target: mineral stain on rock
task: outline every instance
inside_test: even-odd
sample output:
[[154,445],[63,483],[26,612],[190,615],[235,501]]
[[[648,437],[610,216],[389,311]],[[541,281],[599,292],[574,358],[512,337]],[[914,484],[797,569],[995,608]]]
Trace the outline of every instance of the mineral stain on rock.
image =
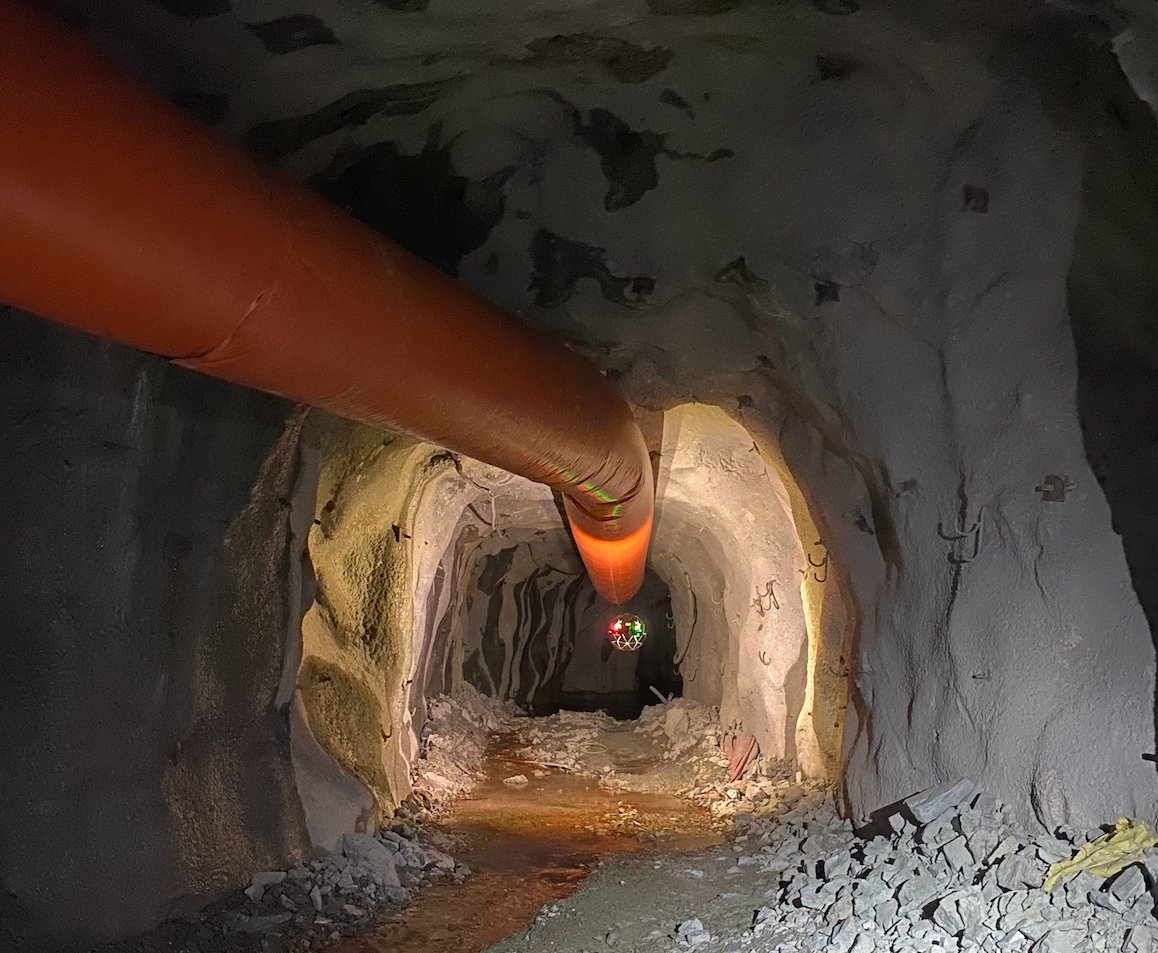
[[715,283],[729,283],[736,284],[749,294],[757,294],[767,291],[770,286],[768,282],[760,277],[750,270],[744,256],[739,256],[728,263],[715,274],[714,279]]
[[614,211],[634,205],[645,193],[658,185],[657,156],[662,155],[672,159],[695,159],[710,162],[733,157],[734,153],[728,149],[718,149],[707,155],[674,151],[666,147],[666,135],[649,129],[637,130],[631,128],[624,120],[607,110],[598,108],[591,110],[585,123],[577,110],[574,116],[575,133],[600,156],[601,169],[609,184],[604,199],[604,209]]
[[814,6],[821,11],[830,15],[839,16],[847,15],[858,12],[860,8],[858,0],[812,0]]
[[694,110],[690,103],[674,90],[669,88],[662,91],[660,97],[660,103],[671,106],[684,112],[689,118],[694,120]]
[[838,302],[840,299],[840,286],[835,282],[827,280],[816,280],[814,284],[814,305],[819,306],[827,302]]
[[361,152],[340,171],[315,184],[322,195],[351,212],[353,216],[449,274],[455,274],[463,256],[482,246],[505,210],[503,186],[511,170],[504,171],[478,183],[455,173],[447,147],[438,145],[438,130],[436,126],[423,150],[416,154],[403,154],[393,142],[383,142]]
[[258,39],[268,52],[281,55],[316,45],[334,44],[337,40],[327,25],[318,17],[307,14],[296,14],[283,17],[267,22],[246,24],[246,29]]
[[608,189],[604,199],[604,209],[613,211],[630,206],[639,200],[645,192],[656,187],[658,183],[658,175],[655,162],[656,156],[665,152],[665,135],[649,130],[634,131],[623,120],[605,109],[592,109],[586,124],[577,114],[575,133],[600,155],[601,169],[608,182]]
[[541,307],[555,307],[567,301],[573,293],[580,278],[589,278],[597,282],[605,299],[622,305],[635,306],[645,303],[644,299],[654,288],[654,282],[644,277],[629,277],[612,274],[606,262],[606,250],[565,238],[541,228],[531,241],[529,249],[534,275],[530,288],[536,292],[536,304]]
[[815,59],[815,65],[820,80],[825,81],[845,79],[853,72],[855,65],[852,61],[844,57],[832,55],[817,55]]
[[665,69],[673,55],[671,50],[661,47],[643,47],[619,38],[582,33],[577,33],[534,39],[525,46],[530,55],[523,63],[539,68],[552,68],[574,64],[597,63],[619,81],[630,84],[643,82]]
[[647,6],[652,13],[663,15],[717,15],[737,8],[740,4],[740,0],[647,0]]
[[429,0],[371,0],[377,5],[395,12],[419,12],[425,10],[429,3]]
[[222,15],[231,11],[232,6],[229,0],[149,0],[155,5],[178,17],[191,20]]
[[402,84],[374,89],[360,89],[347,94],[319,109],[302,116],[273,120],[258,124],[246,136],[245,143],[250,149],[268,160],[276,162],[319,138],[346,127],[363,125],[375,116],[406,116],[420,113],[431,105],[456,82],[453,78],[410,84]]

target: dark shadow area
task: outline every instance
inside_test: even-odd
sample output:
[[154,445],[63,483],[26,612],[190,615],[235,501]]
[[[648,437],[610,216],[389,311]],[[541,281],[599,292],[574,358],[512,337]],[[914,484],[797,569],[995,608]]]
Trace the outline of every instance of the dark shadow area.
[[[581,711],[601,711],[619,720],[638,718],[645,707],[660,703],[663,699],[682,696],[683,684],[675,663],[677,647],[675,622],[668,587],[649,570],[641,592],[626,605],[613,607],[598,599],[571,638],[571,646],[558,693],[543,693],[533,700],[533,714],[550,714],[560,710]],[[622,612],[640,616],[647,628],[647,636],[638,650],[627,652],[614,648],[608,637],[608,623]]]
[[[1067,296],[1078,367],[1078,408],[1087,458],[1112,511],[1114,531],[1120,535],[1135,591],[1154,635],[1158,627],[1158,513],[1153,490],[1158,481],[1158,361],[1158,231],[1158,133],[1153,114],[1134,93],[1107,44],[1095,53],[1088,47],[1065,64],[1050,64],[1058,69],[1057,86],[1079,102],[1058,103],[1054,111],[1083,119],[1085,147],[1081,216],[1075,236],[1073,258],[1067,280]],[[1047,479],[1040,488],[1044,499],[1063,506],[1069,477],[1059,473],[1056,487]],[[1158,731],[1158,697],[1154,714]]]
[[12,595],[0,648],[0,785],[6,805],[0,815],[0,949],[68,949],[95,934],[122,935],[151,927],[162,917],[194,908],[217,890],[302,849],[306,839],[286,750],[284,715],[273,706],[284,653],[287,590],[282,568],[291,556],[284,502],[293,491],[297,434],[286,402],[192,373],[150,356],[14,311],[0,310],[4,346],[0,348],[0,488],[10,509],[0,567],[0,588]]
[[502,216],[505,205],[503,186],[512,169],[503,171],[482,182],[474,182],[456,173],[451,162],[449,143],[440,145],[440,128],[435,126],[423,151],[414,155],[402,153],[391,141],[372,146],[350,159],[337,161],[334,168],[314,182],[320,194],[414,254],[453,276],[462,257],[482,245]]
[[[483,558],[473,580],[474,593],[468,606],[462,677],[484,694],[512,701],[534,716],[553,714],[561,710],[602,711],[617,719],[637,719],[645,707],[683,694],[683,682],[676,665],[677,631],[669,589],[659,577],[649,571],[642,589],[628,604],[613,607],[598,597],[576,556],[558,553],[549,561],[534,547],[523,545],[500,550]],[[647,626],[647,635],[638,651],[615,650],[608,638],[608,624],[620,613],[637,614]],[[561,537],[555,544],[570,544]]]
[[[578,638],[601,637],[600,658],[605,665],[624,660],[634,660],[634,671],[631,686],[609,691],[564,690],[557,699],[549,702],[550,713],[560,710],[587,711],[602,711],[614,718],[621,720],[638,718],[645,707],[659,703],[664,699],[682,697],[683,682],[675,664],[676,652],[675,624],[669,594],[664,586],[662,595],[649,599],[632,601],[637,607],[622,607],[627,611],[640,616],[648,627],[648,635],[639,650],[629,653],[620,653],[607,638],[606,626],[596,626],[594,632],[579,632]],[[645,586],[644,594],[655,590]]]

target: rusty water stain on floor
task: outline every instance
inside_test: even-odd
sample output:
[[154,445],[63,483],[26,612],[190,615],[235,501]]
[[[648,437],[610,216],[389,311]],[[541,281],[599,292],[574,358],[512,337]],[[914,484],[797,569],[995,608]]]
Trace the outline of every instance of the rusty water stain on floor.
[[[517,759],[511,739],[495,744],[488,759],[488,778],[441,823],[441,837],[457,861],[469,865],[474,873],[462,884],[436,883],[420,891],[408,908],[359,937],[348,939],[330,948],[332,953],[475,953],[528,925],[542,906],[573,893],[600,857],[661,845],[665,853],[698,849],[720,841],[707,812],[685,801],[667,795],[614,793],[601,789],[596,780],[547,769],[546,777],[533,777],[536,766]],[[504,785],[503,778],[523,773],[530,781],[521,786]]]

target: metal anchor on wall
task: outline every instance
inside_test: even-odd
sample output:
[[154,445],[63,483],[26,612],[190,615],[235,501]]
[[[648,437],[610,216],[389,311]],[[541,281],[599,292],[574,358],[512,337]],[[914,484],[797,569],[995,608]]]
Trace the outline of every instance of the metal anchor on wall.
[[[813,579],[817,582],[822,583],[826,582],[828,573],[829,555],[827,548],[819,538],[815,545],[822,547],[825,551],[820,562],[814,561],[811,553],[807,554],[807,559],[809,564],[813,569]],[[824,569],[823,578],[818,571],[814,570]]]
[[1073,492],[1076,488],[1076,484],[1066,476],[1061,476],[1054,474],[1047,474],[1039,485],[1035,486],[1035,492],[1040,493],[1042,502],[1062,503],[1066,501],[1067,494]]
[[[780,605],[774,591],[774,586],[777,580],[769,580],[763,592],[758,586],[756,592],[756,597],[752,603],[761,617],[773,608],[780,610]],[[769,600],[766,606],[765,600]]]
[[983,542],[983,526],[986,507],[982,506],[979,510],[976,520],[972,526],[966,526],[963,518],[959,521],[959,525],[951,530],[946,530],[942,522],[938,522],[938,535],[943,539],[954,543],[967,541],[964,548],[968,550],[968,554],[958,554],[952,548],[947,555],[947,560],[954,565],[969,563],[976,559],[981,550]]

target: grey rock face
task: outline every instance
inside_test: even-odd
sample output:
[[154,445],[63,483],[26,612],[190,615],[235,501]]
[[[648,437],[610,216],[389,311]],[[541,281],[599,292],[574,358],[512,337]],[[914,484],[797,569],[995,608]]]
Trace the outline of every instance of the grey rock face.
[[361,833],[348,833],[343,838],[342,851],[345,857],[357,864],[362,864],[369,868],[376,882],[383,886],[400,887],[394,853],[373,835]]
[[700,919],[694,918],[677,925],[675,936],[681,945],[693,949],[709,942],[711,938],[709,931],[705,929]]
[[[296,560],[284,501],[294,494],[298,424],[288,426],[289,404],[167,366],[167,362],[3,309],[0,326],[0,489],[9,511],[0,559],[0,590],[10,598],[9,638],[0,639],[0,724],[6,740],[0,762],[6,804],[0,819],[0,944],[39,940],[50,948],[139,932],[160,920],[178,899],[213,895],[226,883],[242,888],[253,871],[290,863],[309,845],[283,743],[287,719],[273,704],[283,665],[291,590],[284,567]],[[96,765],[105,781],[92,784]]]
[[[779,929],[791,931],[775,949],[808,949],[818,934],[831,950],[880,950],[890,953],[998,951],[1016,953],[1121,951],[1150,939],[1153,904],[1140,864],[1128,868],[1108,882],[1083,871],[1049,893],[1042,889],[1047,867],[1037,856],[1044,840],[1049,851],[1072,856],[1077,844],[1055,838],[1036,839],[983,796],[955,809],[950,821],[921,826],[903,825],[898,832],[863,842],[838,825],[830,805],[813,796],[778,819],[758,818],[746,828],[747,837],[759,839],[771,855],[785,855],[783,872],[779,874],[778,907],[763,907],[755,913],[752,930],[762,936]],[[969,837],[981,837],[994,846],[974,857],[966,848]]]
[[1110,893],[1120,904],[1129,905],[1144,895],[1147,888],[1146,881],[1141,869],[1137,864],[1127,868],[1115,877],[1109,888]]

